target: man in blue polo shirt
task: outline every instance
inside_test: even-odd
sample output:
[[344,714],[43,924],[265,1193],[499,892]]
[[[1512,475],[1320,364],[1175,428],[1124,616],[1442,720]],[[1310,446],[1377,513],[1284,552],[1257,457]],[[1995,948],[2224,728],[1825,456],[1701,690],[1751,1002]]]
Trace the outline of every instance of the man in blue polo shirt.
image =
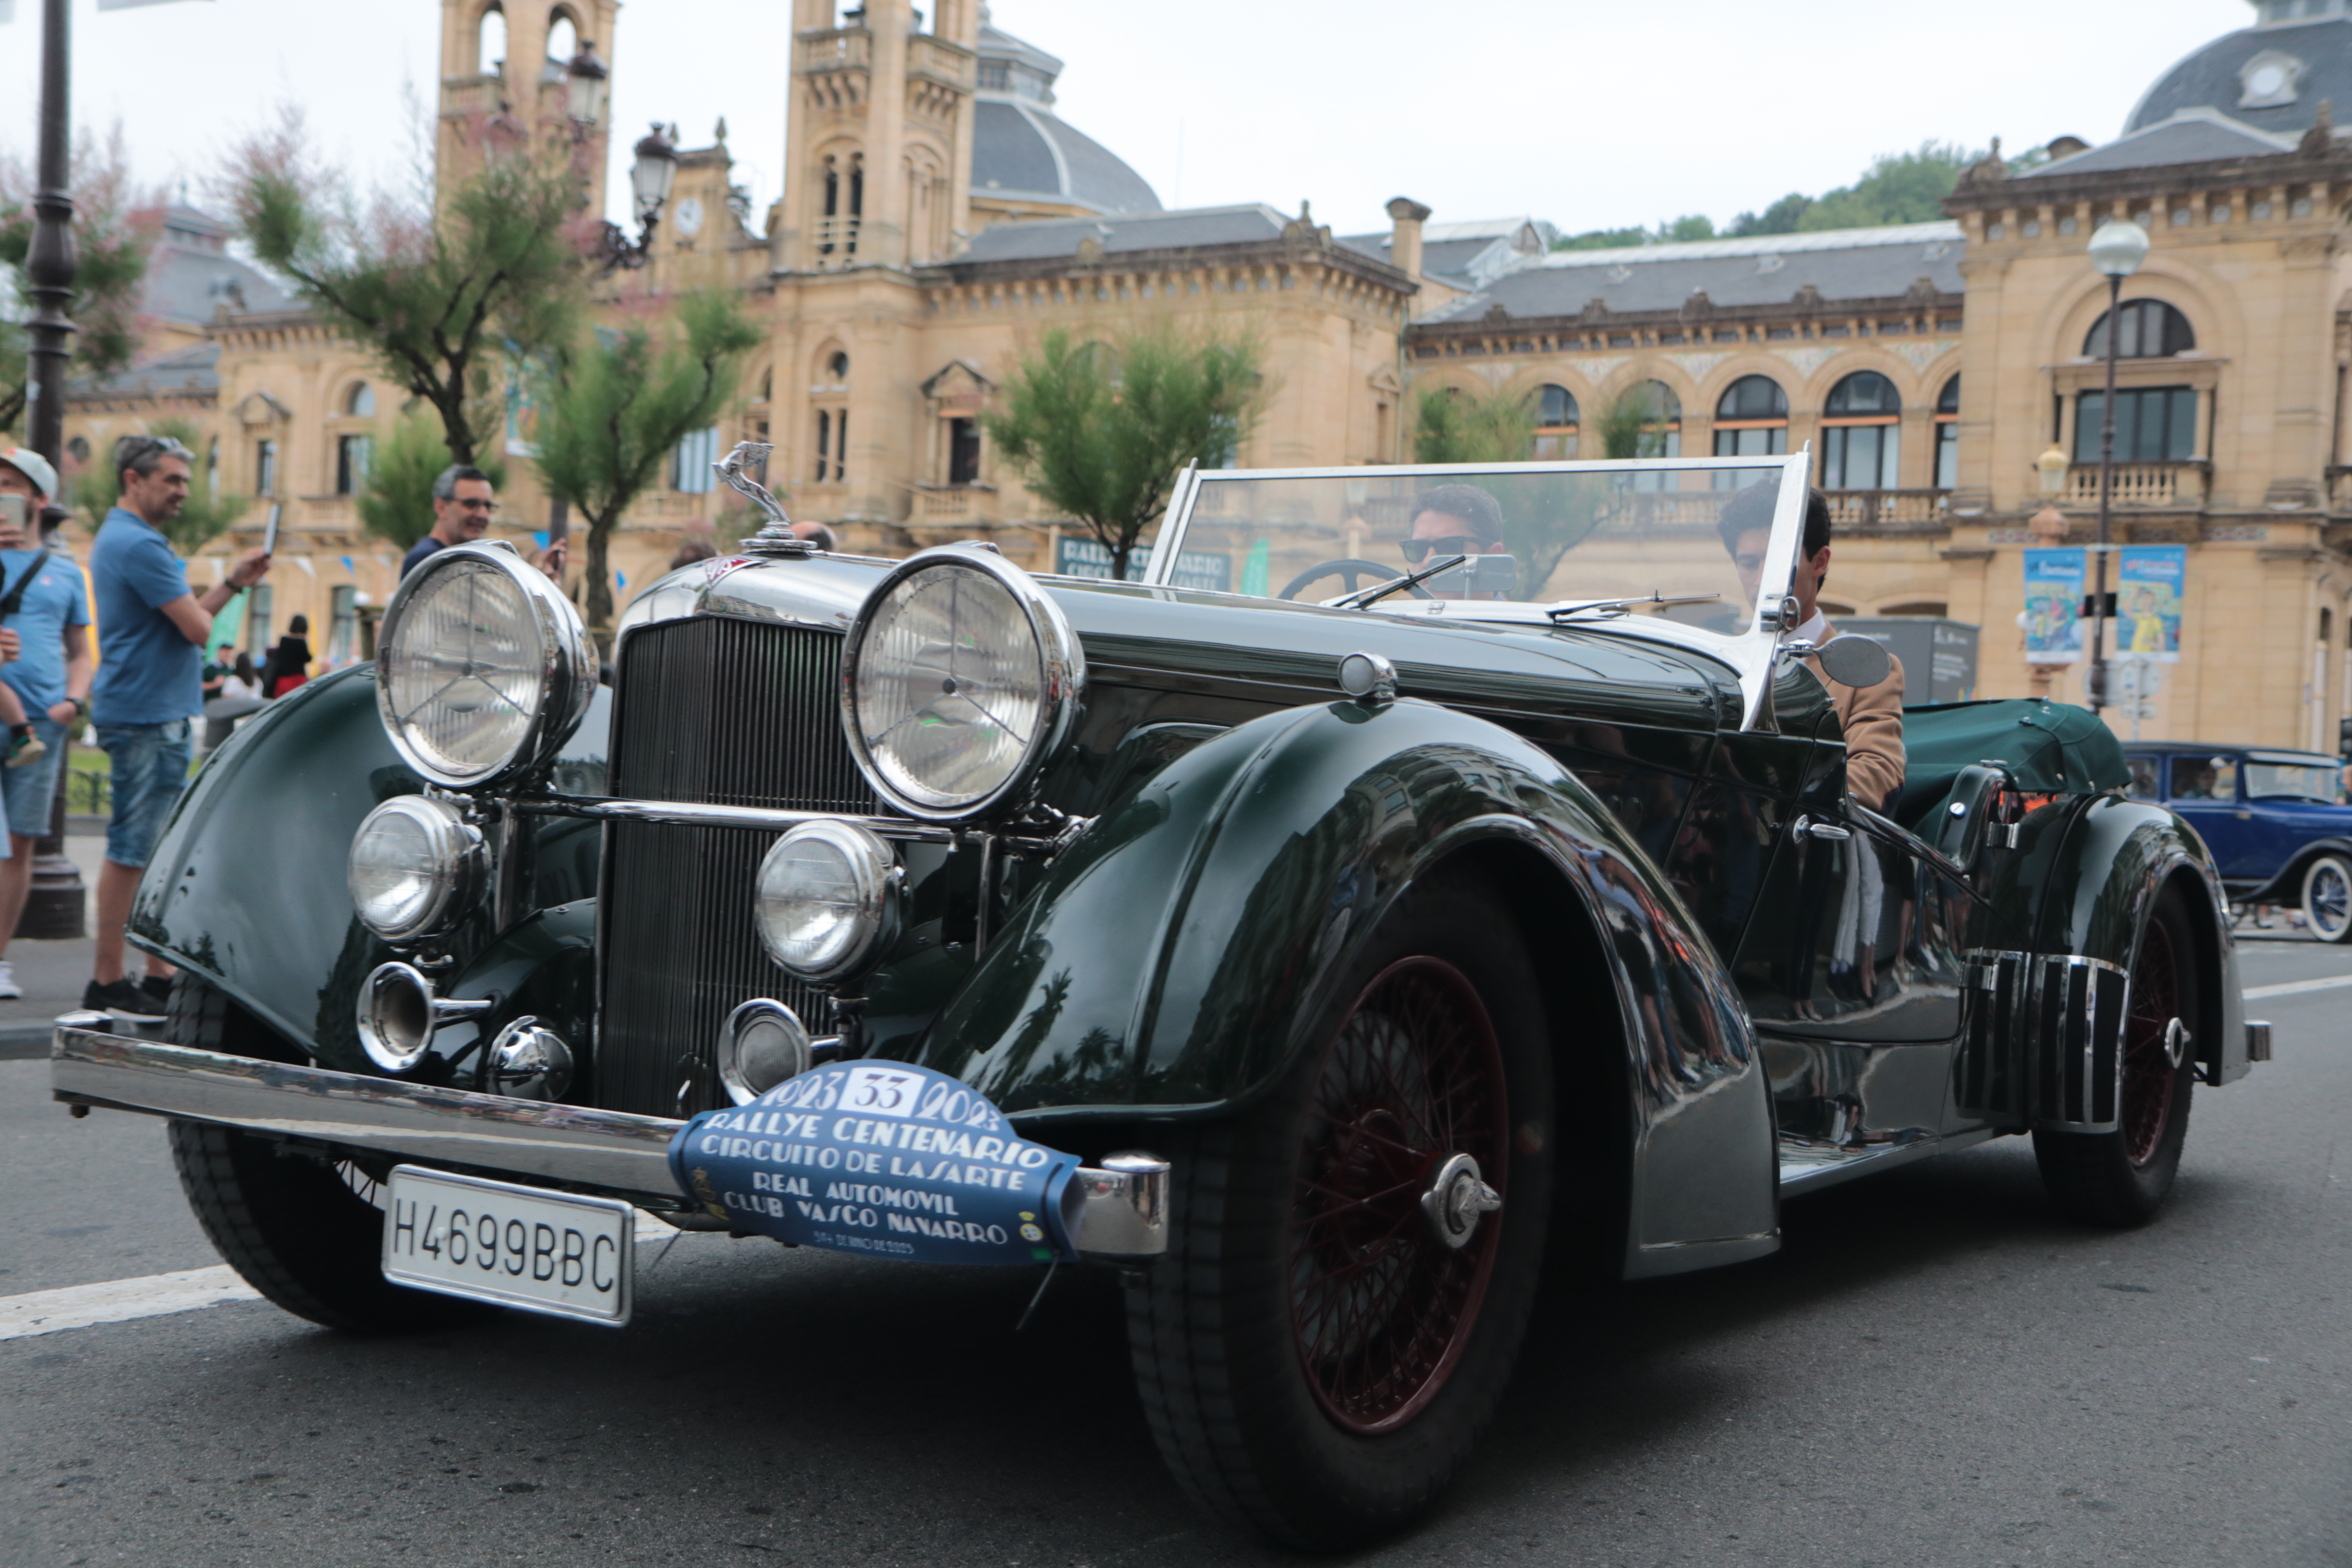
[[121,500],[106,519],[92,545],[90,567],[100,632],[100,660],[92,693],[94,740],[110,758],[113,813],[97,891],[94,973],[83,1005],[138,1022],[163,1017],[171,968],[151,954],[144,984],[134,984],[126,974],[124,929],[142,874],[188,774],[192,721],[202,710],[202,652],[215,616],[236,592],[261,580],[270,558],[257,549],[236,562],[223,583],[198,595],[189,592],[184,567],[159,528],[178,516],[189,492],[193,454],[167,437],[134,436],[118,441],[112,458],[121,480]]

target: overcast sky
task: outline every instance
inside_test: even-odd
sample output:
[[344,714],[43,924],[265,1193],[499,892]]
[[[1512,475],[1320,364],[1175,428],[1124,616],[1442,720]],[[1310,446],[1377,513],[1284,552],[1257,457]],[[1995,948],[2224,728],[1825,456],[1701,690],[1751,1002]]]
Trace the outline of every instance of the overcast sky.
[[[1874,156],[1937,138],[1979,145],[1999,135],[2011,153],[2064,133],[2107,140],[2157,75],[2199,45],[2252,20],[2247,0],[1980,0],[1963,7],[1847,0],[996,0],[995,24],[1066,59],[1058,111],[1136,166],[1171,206],[1262,201],[1293,212],[1303,198],[1343,233],[1386,227],[1385,200],[1406,194],[1435,208],[1435,221],[1530,213],[1575,232],[1702,212],[1720,222],[1795,189],[1812,194],[1849,182]],[[203,185],[226,146],[284,100],[304,105],[321,151],[372,178],[393,176],[412,145],[404,90],[429,105],[437,68],[438,0],[189,0],[100,15],[93,0],[76,0],[75,121],[90,129],[121,123],[142,178]],[[724,114],[740,174],[762,214],[781,177],[791,0],[629,0],[606,54],[614,63],[614,216],[625,197],[625,149],[649,120],[676,120],[697,146]],[[0,30],[0,150],[28,154],[35,136],[40,0],[14,0],[16,20]]]

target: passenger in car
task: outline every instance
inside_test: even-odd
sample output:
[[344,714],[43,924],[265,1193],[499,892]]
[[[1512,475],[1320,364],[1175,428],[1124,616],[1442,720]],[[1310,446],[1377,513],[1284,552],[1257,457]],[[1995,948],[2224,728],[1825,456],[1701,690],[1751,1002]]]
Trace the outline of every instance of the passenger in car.
[[1460,553],[1473,559],[1459,571],[1444,574],[1430,583],[1428,591],[1439,598],[1507,599],[1511,595],[1517,567],[1504,547],[1504,524],[1499,504],[1491,493],[1476,486],[1457,483],[1438,486],[1416,495],[1411,504],[1410,534],[1400,545],[1412,570],[1418,571],[1432,560]]
[[[1906,763],[1902,715],[1905,670],[1892,654],[1887,678],[1869,688],[1850,688],[1831,679],[1814,658],[1804,662],[1829,691],[1839,716],[1848,751],[1847,788],[1855,800],[1874,810],[1884,810],[1902,787]],[[1801,541],[1791,589],[1798,602],[1800,623],[1790,637],[1820,647],[1837,634],[1817,605],[1818,591],[1826,580],[1831,555],[1831,521],[1826,497],[1818,489],[1809,489]],[[1726,505],[1717,525],[1726,548],[1731,554],[1751,605],[1759,594],[1778,491],[1776,485],[1754,484],[1738,491]]]

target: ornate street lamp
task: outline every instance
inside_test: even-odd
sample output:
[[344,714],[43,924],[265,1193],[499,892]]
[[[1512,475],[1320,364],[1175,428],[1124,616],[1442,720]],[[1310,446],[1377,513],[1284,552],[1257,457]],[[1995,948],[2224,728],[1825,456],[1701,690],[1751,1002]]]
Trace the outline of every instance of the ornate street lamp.
[[628,241],[617,226],[607,222],[604,228],[604,270],[642,268],[648,258],[651,237],[674,185],[678,162],[676,143],[659,122],[655,122],[649,134],[636,142],[630,181],[641,233],[635,242]]
[[603,121],[610,99],[609,68],[598,58],[592,42],[584,39],[567,67],[567,112],[575,128],[575,134],[584,136]]
[[2038,538],[2050,545],[2063,542],[2068,526],[2059,504],[2065,487],[2070,462],[2064,450],[2054,443],[2036,461],[2039,489],[2043,500],[2043,507],[2028,521],[2028,529]]
[[2088,705],[2095,711],[2106,706],[2107,673],[2105,634],[2107,618],[2107,563],[2115,448],[2116,371],[2120,331],[2119,310],[2122,281],[2137,270],[2149,252],[2151,242],[2146,231],[2130,221],[2113,219],[2099,226],[2087,248],[2095,268],[2108,279],[2110,298],[2105,321],[2105,388],[2102,415],[2101,461],[2090,657],[2085,684]]

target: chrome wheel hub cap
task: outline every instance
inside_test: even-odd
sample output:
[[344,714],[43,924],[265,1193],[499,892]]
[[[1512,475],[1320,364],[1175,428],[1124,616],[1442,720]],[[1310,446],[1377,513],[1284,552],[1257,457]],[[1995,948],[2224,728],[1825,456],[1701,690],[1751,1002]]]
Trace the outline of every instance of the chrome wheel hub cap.
[[1473,1238],[1483,1215],[1500,1209],[1503,1198],[1483,1181],[1477,1160],[1466,1153],[1454,1153],[1441,1163],[1420,1201],[1434,1234],[1445,1247],[1459,1249]]

